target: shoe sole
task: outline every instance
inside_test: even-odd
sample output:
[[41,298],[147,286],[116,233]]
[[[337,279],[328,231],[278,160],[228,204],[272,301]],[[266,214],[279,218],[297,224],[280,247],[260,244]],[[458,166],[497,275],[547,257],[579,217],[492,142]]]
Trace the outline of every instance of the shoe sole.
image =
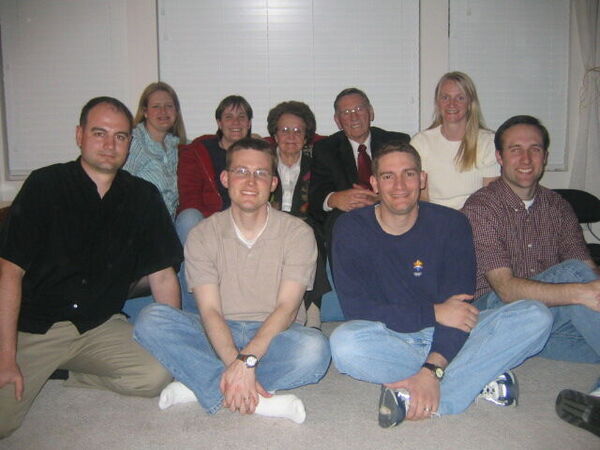
[[573,390],[562,390],[559,394],[556,400],[556,412],[560,418],[571,424],[591,432],[600,437],[600,398],[592,396]]
[[406,413],[404,403],[398,401],[396,394],[391,389],[382,387],[379,404],[378,422],[380,427],[384,428],[388,428],[396,426],[404,420]]

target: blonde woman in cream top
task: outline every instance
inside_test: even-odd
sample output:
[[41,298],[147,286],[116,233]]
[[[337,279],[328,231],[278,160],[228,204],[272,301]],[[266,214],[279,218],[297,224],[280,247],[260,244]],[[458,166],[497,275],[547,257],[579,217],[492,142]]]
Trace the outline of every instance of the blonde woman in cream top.
[[450,72],[443,76],[436,87],[434,120],[431,126],[413,137],[411,143],[418,151],[422,159],[423,170],[428,173],[427,188],[423,191],[421,199],[456,209],[460,209],[471,194],[500,176],[500,168],[495,156],[494,133],[486,128],[483,120],[475,87],[472,81],[466,74],[459,72]]

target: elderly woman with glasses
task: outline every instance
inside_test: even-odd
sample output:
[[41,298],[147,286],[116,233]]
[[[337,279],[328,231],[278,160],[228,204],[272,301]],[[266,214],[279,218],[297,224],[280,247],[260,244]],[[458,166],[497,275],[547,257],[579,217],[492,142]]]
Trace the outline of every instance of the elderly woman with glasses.
[[475,85],[469,76],[461,72],[450,72],[442,76],[435,89],[435,112],[433,122],[429,128],[412,137],[411,143],[418,151],[422,159],[423,170],[428,174],[427,188],[422,194],[422,199],[457,209],[461,208],[469,195],[496,179],[500,173],[499,165],[495,159],[494,133],[486,128],[481,111]]
[[313,290],[305,293],[305,304],[307,308],[307,326],[320,327],[320,308],[322,295],[331,290],[325,270],[325,257],[324,243],[319,225],[308,215],[308,187],[310,179],[311,151],[315,140],[316,124],[315,116],[306,103],[295,101],[287,101],[279,104],[269,111],[267,122],[268,131],[277,150],[278,160],[278,177],[280,181],[271,199],[271,206],[301,218],[313,227],[319,250],[316,275]]

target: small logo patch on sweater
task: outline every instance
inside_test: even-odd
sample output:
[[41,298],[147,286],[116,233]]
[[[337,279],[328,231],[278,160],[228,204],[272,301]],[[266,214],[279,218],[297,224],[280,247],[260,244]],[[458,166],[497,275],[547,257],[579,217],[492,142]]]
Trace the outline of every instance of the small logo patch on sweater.
[[416,260],[413,264],[413,274],[415,277],[419,277],[422,275],[423,269],[423,262],[419,260]]

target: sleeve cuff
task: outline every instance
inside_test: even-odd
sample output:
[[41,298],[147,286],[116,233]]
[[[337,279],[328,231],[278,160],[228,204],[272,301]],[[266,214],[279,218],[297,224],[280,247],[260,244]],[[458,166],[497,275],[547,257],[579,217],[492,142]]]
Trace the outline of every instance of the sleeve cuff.
[[331,192],[326,196],[322,206],[324,212],[329,212],[333,210],[334,209],[328,206],[328,201],[330,197],[334,192]]
[[442,355],[447,360],[448,364],[453,360],[463,346],[470,334],[456,328],[446,326],[436,323],[434,330],[433,338],[430,352],[436,352]]

